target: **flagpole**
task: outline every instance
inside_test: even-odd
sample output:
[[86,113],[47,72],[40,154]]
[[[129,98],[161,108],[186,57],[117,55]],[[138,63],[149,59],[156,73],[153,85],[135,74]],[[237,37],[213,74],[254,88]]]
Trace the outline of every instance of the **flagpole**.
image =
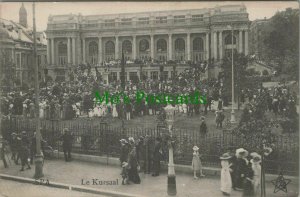
[[34,60],[33,62],[35,74],[35,107],[36,131],[36,146],[35,165],[35,173],[34,178],[38,179],[44,176],[43,171],[43,156],[41,150],[41,137],[40,128],[39,109],[39,85],[38,70],[39,70],[37,62],[37,51],[36,34],[36,30],[35,11],[35,3],[34,1],[32,5],[33,11],[33,29],[34,49],[34,56],[33,54]]

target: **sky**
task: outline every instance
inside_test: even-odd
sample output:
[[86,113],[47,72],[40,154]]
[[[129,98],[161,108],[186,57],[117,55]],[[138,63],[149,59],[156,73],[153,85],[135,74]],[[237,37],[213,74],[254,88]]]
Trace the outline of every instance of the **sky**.
[[[51,15],[76,14],[80,13],[83,15],[90,15],[124,13],[134,12],[155,11],[170,10],[191,9],[212,8],[217,5],[240,4],[244,4],[246,7],[249,14],[249,18],[251,21],[257,19],[270,18],[278,11],[282,11],[289,7],[295,8],[299,8],[299,5],[297,1],[277,1],[272,2],[268,1],[264,2],[263,1],[255,2],[241,2],[237,1],[233,2],[185,2],[180,2],[71,2],[42,2],[36,3],[36,22],[38,31],[44,31],[47,27],[48,16]],[[16,2],[2,2],[0,5],[0,18],[11,20],[18,22],[19,20],[19,9],[22,3]],[[28,17],[28,23],[32,28],[32,3],[25,2],[24,5],[27,11]]]

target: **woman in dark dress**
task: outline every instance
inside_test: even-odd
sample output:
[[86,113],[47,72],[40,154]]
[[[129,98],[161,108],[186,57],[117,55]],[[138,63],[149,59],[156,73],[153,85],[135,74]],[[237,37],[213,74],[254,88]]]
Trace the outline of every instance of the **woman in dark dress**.
[[253,179],[254,173],[252,169],[251,164],[249,161],[248,163],[245,174],[244,174],[245,176],[243,184],[243,193],[242,197],[253,197],[254,195],[253,181]]
[[129,151],[128,160],[128,177],[129,181],[131,181],[136,184],[140,184],[141,181],[138,172],[139,164],[137,160],[137,154],[135,145],[134,140],[131,136],[129,139],[129,142],[131,149],[130,153]]
[[236,171],[235,173],[234,184],[236,189],[238,190],[242,190],[243,188],[243,183],[245,178],[245,174],[249,171],[247,169],[248,164],[248,160],[246,158],[248,155],[248,151],[242,148],[240,148],[236,150],[236,158],[237,156],[235,171]]

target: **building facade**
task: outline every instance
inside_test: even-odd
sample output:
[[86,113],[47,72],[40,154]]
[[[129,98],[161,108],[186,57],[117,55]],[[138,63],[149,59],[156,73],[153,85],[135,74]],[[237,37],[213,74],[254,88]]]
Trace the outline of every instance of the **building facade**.
[[[0,19],[0,24],[1,66],[1,73],[0,78],[1,82],[1,86],[10,87],[34,87],[34,78],[33,55],[33,30],[22,25],[27,25],[27,19],[22,18],[27,17],[27,13],[23,4],[20,10],[21,17],[19,23],[12,21],[4,19]],[[46,43],[47,45],[46,34],[43,32],[37,32],[37,61],[40,71],[40,78],[42,81],[44,74],[43,69],[46,68],[47,62],[47,51]]]
[[[244,5],[232,5],[230,6],[221,6],[208,9],[165,11],[122,14],[98,15],[86,16],[70,14],[64,15],[49,16],[47,30],[47,56],[49,64],[49,70],[52,70],[54,74],[64,74],[63,68],[70,68],[79,64],[103,65],[103,63],[121,59],[123,51],[126,60],[136,62],[136,60],[158,62],[176,62],[176,67],[179,72],[183,70],[187,67],[186,62],[202,62],[211,60],[215,63],[219,62],[225,57],[231,53],[231,48],[240,53],[248,54],[248,39],[249,23],[248,14]],[[149,78],[155,78],[159,71],[159,66],[147,66],[142,69]],[[139,75],[140,64],[126,65],[127,78],[129,79],[131,75]],[[169,63],[164,64],[164,72],[169,72],[165,75],[171,76],[172,68]],[[111,67],[111,71],[119,80],[120,72],[120,67]],[[233,31],[233,41],[231,35]]]
[[251,55],[255,55],[256,59],[260,60],[262,59],[262,55],[265,49],[264,44],[264,40],[262,40],[266,37],[264,35],[267,23],[268,23],[269,19],[263,18],[265,19],[260,19],[252,21],[250,27],[250,40],[249,51]]

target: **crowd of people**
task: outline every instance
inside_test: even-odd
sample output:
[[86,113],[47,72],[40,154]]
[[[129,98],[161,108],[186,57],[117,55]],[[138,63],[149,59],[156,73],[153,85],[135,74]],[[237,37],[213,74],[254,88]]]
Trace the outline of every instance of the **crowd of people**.
[[[109,86],[104,85],[100,74],[96,67],[94,72],[92,72],[93,68],[89,67],[77,67],[69,76],[70,81],[60,82],[49,81],[41,86],[39,96],[40,94],[39,112],[40,118],[49,119],[70,119],[82,116],[97,117],[111,116],[117,118],[123,118],[129,120],[136,116],[145,115],[156,115],[164,105],[160,105],[150,104],[146,105],[145,102],[136,103],[134,99],[138,90],[143,90],[145,94],[166,93],[190,94],[199,91],[201,95],[206,95],[208,101],[205,106],[189,104],[176,105],[178,113],[185,113],[191,116],[195,114],[200,114],[201,110],[207,113],[207,109],[217,105],[219,97],[221,97],[221,86],[218,80],[212,79],[196,80],[194,75],[195,69],[188,69],[178,75],[174,76],[173,80],[145,80],[134,83],[127,80],[124,93],[128,95],[132,100],[132,102],[123,106],[122,102],[113,105],[109,104],[98,105],[95,96],[96,91],[103,93],[107,90],[111,94],[122,92],[121,81],[112,81]],[[4,94],[1,100],[1,107],[4,115],[21,115],[27,118],[33,118],[35,115],[35,94],[33,89],[27,90],[14,90]],[[212,100],[216,100],[215,104]]]
[[237,191],[241,191],[243,192],[242,196],[244,197],[248,196],[257,197],[261,195],[261,155],[253,151],[249,156],[249,152],[243,148],[236,149],[232,148],[229,152],[224,153],[220,158],[221,162],[221,190],[225,196],[230,196],[232,189]]
[[150,136],[141,137],[136,140],[132,137],[130,137],[127,139],[120,139],[121,146],[120,153],[120,163],[122,168],[122,172],[121,174],[123,179],[122,184],[126,184],[133,183],[138,184],[142,181],[139,176],[139,172],[143,169],[145,174],[150,174],[152,171],[152,176],[159,176],[160,172],[160,163],[163,159],[165,154],[164,153],[162,143],[162,138],[158,137],[154,139]]
[[[36,138],[36,133],[35,131],[31,137],[27,131],[23,131],[19,134],[15,133],[17,132],[12,132],[10,137],[4,137],[0,134],[0,152],[1,156],[0,157],[3,161],[4,167],[7,169],[12,162],[18,166],[21,161],[21,167],[20,171],[24,171],[26,166],[26,169],[31,169],[31,164],[33,164],[34,157],[37,153]],[[62,146],[64,154],[65,160],[67,162],[72,161],[71,153],[73,142],[73,136],[71,132],[70,133],[68,128],[64,128],[62,135],[59,136],[57,140],[62,142]],[[49,145],[47,141],[41,138],[40,143],[41,141],[41,154],[45,157],[49,157],[53,156],[55,150]]]

